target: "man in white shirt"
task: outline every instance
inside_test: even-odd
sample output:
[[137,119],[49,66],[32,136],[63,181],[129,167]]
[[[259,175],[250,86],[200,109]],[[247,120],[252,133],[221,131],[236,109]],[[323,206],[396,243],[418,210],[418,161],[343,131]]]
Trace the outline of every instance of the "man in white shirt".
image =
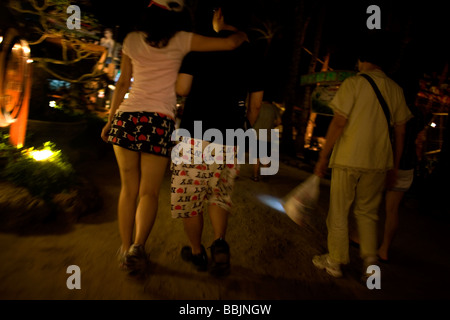
[[[328,166],[332,169],[330,197],[330,206],[327,219],[328,237],[328,254],[313,257],[313,264],[320,269],[324,269],[334,277],[342,277],[341,265],[349,262],[348,215],[352,206],[357,223],[360,240],[360,255],[364,262],[364,268],[377,262],[377,229],[378,211],[384,187],[395,179],[403,146],[405,124],[412,116],[406,104],[402,89],[381,70],[383,53],[381,43],[366,38],[367,44],[362,46],[358,61],[359,74],[344,81],[330,104],[335,114],[327,132],[326,142],[320,154],[314,173],[320,177],[324,176]],[[361,74],[366,74],[373,79],[387,103],[390,115],[390,125],[394,126],[394,146],[391,145],[386,117],[372,86]]]

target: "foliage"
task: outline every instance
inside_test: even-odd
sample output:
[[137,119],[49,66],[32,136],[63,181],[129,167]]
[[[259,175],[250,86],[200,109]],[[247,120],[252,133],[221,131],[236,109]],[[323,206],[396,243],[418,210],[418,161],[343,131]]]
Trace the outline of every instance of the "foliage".
[[53,107],[49,107],[45,109],[45,112],[34,116],[33,119],[38,120],[48,121],[63,122],[73,122],[80,121],[86,118],[89,114],[71,107],[67,101],[59,101],[58,104]]
[[[45,142],[41,150],[36,150],[32,148],[22,150],[18,156],[10,158],[2,173],[2,178],[15,184],[15,185],[27,188],[31,194],[47,200],[51,199],[52,195],[65,191],[76,183],[75,172],[72,166],[63,155],[60,150],[54,150],[55,145],[50,142]],[[39,161],[32,157],[34,151],[46,152],[51,155],[47,159]]]
[[5,155],[7,155],[13,152],[16,148],[12,145],[9,142],[9,134],[6,134],[2,132],[0,132],[0,154]]
[[9,2],[9,7],[26,22],[26,26],[31,32],[29,36],[39,36],[38,40],[29,39],[32,45],[40,43],[47,38],[64,36],[66,39],[73,40],[81,39],[84,40],[99,40],[96,31],[100,26],[97,19],[85,9],[80,12],[81,16],[82,29],[68,29],[66,22],[69,16],[67,9],[72,3],[68,0],[46,0],[42,3],[32,0],[15,0]]
[[[15,0],[9,2],[9,8],[19,23],[17,27],[32,47],[32,59],[41,68],[47,71],[52,77],[74,83],[85,83],[101,76],[103,72],[97,68],[87,71],[81,63],[87,60],[98,61],[100,53],[93,49],[92,43],[99,40],[98,32],[102,28],[95,17],[86,10],[81,10],[81,29],[70,29],[66,26],[69,15],[66,10],[71,4],[69,0],[47,0],[40,2],[33,0]],[[60,52],[56,52],[55,47],[56,45]],[[82,5],[84,1],[76,3]],[[78,74],[73,73],[76,69]]]

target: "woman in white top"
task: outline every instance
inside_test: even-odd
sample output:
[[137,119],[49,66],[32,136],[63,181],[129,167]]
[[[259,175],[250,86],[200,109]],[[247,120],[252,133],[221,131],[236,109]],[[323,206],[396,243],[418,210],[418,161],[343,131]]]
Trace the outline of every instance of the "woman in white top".
[[[148,262],[145,245],[157,215],[159,192],[170,156],[171,136],[175,126],[175,115],[176,101],[175,84],[179,68],[184,57],[189,51],[208,51],[231,50],[238,47],[248,37],[242,32],[226,38],[211,38],[180,30],[184,5],[183,0],[152,0],[146,10],[144,22],[137,31],[129,33],[124,40],[121,67],[121,75],[116,85],[108,121],[101,133],[102,139],[106,142],[112,143],[118,164],[121,178],[121,189],[118,206],[118,214],[119,230],[122,242],[118,253],[120,267],[132,274],[140,274],[147,269]],[[123,99],[130,88],[129,99]],[[133,242],[133,232],[135,225],[137,230]]]

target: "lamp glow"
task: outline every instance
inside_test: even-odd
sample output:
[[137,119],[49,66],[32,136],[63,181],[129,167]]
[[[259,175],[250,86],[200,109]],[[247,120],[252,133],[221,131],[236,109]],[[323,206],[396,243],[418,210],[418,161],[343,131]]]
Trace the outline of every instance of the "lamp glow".
[[30,152],[31,157],[37,161],[43,161],[49,159],[54,153],[50,150],[38,150]]
[[283,207],[283,200],[269,195],[259,194],[255,197],[257,197],[259,201],[269,207],[282,213],[285,213],[285,211]]

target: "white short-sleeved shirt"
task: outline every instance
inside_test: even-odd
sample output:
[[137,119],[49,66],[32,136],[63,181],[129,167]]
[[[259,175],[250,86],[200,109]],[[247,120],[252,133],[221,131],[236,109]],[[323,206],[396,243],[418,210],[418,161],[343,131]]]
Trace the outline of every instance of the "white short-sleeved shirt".
[[191,50],[191,41],[193,33],[181,31],[173,36],[165,48],[160,48],[151,47],[146,41],[146,34],[142,32],[132,32],[127,35],[123,44],[123,53],[131,58],[133,70],[133,81],[128,99],[124,100],[119,107],[118,110],[126,112],[134,112],[138,111],[155,112],[161,113],[173,118],[175,117],[176,100],[175,83],[181,63],[184,57]]
[[[330,160],[329,167],[349,168],[367,171],[386,171],[393,168],[393,153],[390,141],[386,118],[382,108],[370,83],[363,76],[358,75],[345,79],[329,106],[337,113],[347,118],[347,123],[342,134],[335,144]],[[380,69],[368,72],[364,72],[374,80],[382,94],[390,110],[391,118],[391,126],[405,123],[413,116],[406,104],[403,92],[400,86],[387,76]]]

